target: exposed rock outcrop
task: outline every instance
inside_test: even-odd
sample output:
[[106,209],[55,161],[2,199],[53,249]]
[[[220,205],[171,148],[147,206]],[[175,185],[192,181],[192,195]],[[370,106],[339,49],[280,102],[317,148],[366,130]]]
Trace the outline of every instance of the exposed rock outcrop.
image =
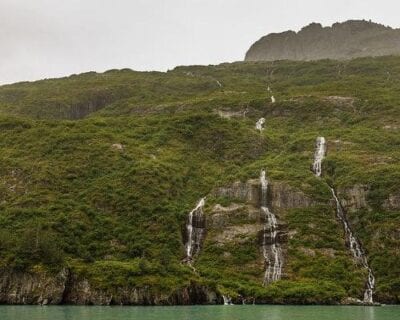
[[399,210],[400,208],[400,192],[398,193],[390,194],[388,198],[384,201],[383,206],[385,209],[392,210]]
[[369,188],[367,185],[356,184],[354,186],[342,189],[339,189],[339,195],[341,204],[346,211],[352,213],[350,212],[355,212],[361,209],[368,209],[369,207],[367,200],[368,196]]
[[386,26],[368,21],[360,20],[352,20],[342,23],[336,23],[329,27],[323,27],[321,24],[313,23],[305,27],[298,32],[290,31],[270,34],[262,38],[251,46],[246,55],[245,61],[264,61],[287,60],[306,60],[333,59],[339,60],[370,56],[396,55],[400,54],[400,30],[391,28]]
[[9,270],[3,270],[0,275],[0,304],[40,304],[44,305],[51,304],[106,305],[178,305],[201,304],[217,304],[220,298],[216,291],[204,285],[193,283],[178,289],[173,292],[162,293],[149,287],[142,287],[138,288],[126,286],[109,289],[100,289],[92,285],[86,278],[81,278],[67,269],[63,269],[58,274],[50,274],[43,271],[20,272]]
[[82,305],[179,305],[202,304],[217,304],[219,297],[215,291],[203,285],[192,283],[173,292],[165,293],[161,293],[148,286],[139,288],[131,287],[118,287],[109,290],[99,289],[92,286],[87,279],[79,279],[74,275],[69,284],[65,293],[63,302],[66,303]]
[[275,182],[270,184],[270,193],[269,195],[272,209],[276,211],[304,207],[309,207],[315,204],[315,202],[300,191],[296,190],[284,183]]
[[69,269],[63,269],[57,274],[49,274],[45,272],[38,271],[24,272],[19,272],[8,270],[1,270],[0,275],[0,303],[13,304],[60,304],[63,300],[63,296],[69,276]]
[[[269,184],[269,191],[268,196],[272,209],[288,209],[300,207],[308,207],[316,203],[300,191],[296,190],[285,183],[279,182],[274,182]],[[234,182],[231,186],[218,188],[213,194],[218,197],[225,197],[235,201],[244,202],[257,208],[259,208],[261,204],[260,193],[261,193],[259,180],[252,179],[245,182]]]
[[214,191],[214,195],[216,196],[230,198],[228,199],[244,202],[256,206],[260,206],[260,185],[258,180],[252,179],[254,180],[249,180],[245,182],[241,182],[239,181],[232,184],[231,186],[218,188],[218,189]]

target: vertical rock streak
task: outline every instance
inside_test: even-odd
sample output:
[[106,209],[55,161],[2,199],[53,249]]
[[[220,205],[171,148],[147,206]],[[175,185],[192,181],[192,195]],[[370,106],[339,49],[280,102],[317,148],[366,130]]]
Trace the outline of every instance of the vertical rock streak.
[[[334,189],[330,187],[333,196],[336,203],[336,211],[337,217],[342,224],[344,229],[345,234],[345,238],[351,252],[355,260],[364,268],[368,271],[368,276],[366,284],[366,288],[364,294],[364,303],[373,303],[373,292],[375,285],[375,278],[371,269],[369,266],[366,254],[362,247],[360,242],[352,231],[343,208]],[[320,177],[322,173],[322,162],[325,156],[326,152],[326,141],[324,137],[318,137],[316,143],[316,149],[314,157],[313,169],[314,173],[317,177]]]
[[204,235],[204,215],[203,210],[205,203],[205,198],[202,198],[198,203],[194,209],[189,213],[188,220],[186,225],[187,237],[187,241],[185,245],[186,249],[186,261],[190,264],[193,259],[193,256],[199,252]]
[[272,282],[276,281],[280,279],[282,274],[283,260],[283,256],[281,247],[277,240],[278,236],[278,225],[276,217],[269,209],[267,206],[267,200],[268,182],[266,178],[266,173],[263,169],[260,176],[261,190],[261,209],[265,216],[265,221],[263,233],[263,246],[262,244],[264,260],[265,258],[266,267],[263,284],[266,285]]

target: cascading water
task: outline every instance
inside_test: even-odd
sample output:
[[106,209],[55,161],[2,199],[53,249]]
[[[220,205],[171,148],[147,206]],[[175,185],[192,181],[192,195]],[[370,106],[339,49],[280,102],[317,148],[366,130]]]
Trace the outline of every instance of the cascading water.
[[256,123],[256,129],[260,131],[260,133],[263,129],[264,131],[264,127],[263,127],[265,123],[266,119],[264,118],[260,118]]
[[276,101],[275,97],[273,96],[271,96],[271,103],[275,103]]
[[371,269],[369,266],[367,258],[361,244],[352,231],[348,222],[344,211],[334,189],[331,187],[331,191],[336,203],[337,210],[336,211],[338,219],[341,221],[345,232],[346,241],[353,256],[356,261],[365,268],[368,272],[368,276],[366,284],[366,288],[364,294],[364,302],[372,304],[373,302],[373,292],[375,285],[375,278]]
[[187,241],[185,246],[186,248],[186,260],[189,264],[193,261],[193,256],[199,252],[200,250],[202,239],[203,241],[205,227],[204,222],[204,215],[203,210],[205,203],[206,198],[202,198],[198,203],[194,209],[190,212],[188,217],[188,221],[186,225],[187,237]]
[[278,232],[278,225],[276,217],[269,209],[267,206],[267,200],[268,182],[265,170],[262,170],[260,175],[261,191],[261,209],[265,216],[265,221],[263,233],[263,255],[265,260],[266,266],[266,270],[264,276],[264,280],[263,284],[265,285],[278,280],[282,277],[283,257],[282,250],[277,240]]
[[232,299],[228,296],[222,295],[223,301],[224,301],[224,305],[233,305]]
[[[346,241],[353,256],[356,261],[364,268],[368,271],[368,277],[364,294],[364,303],[373,304],[373,292],[375,285],[375,278],[371,269],[369,266],[367,258],[365,253],[362,247],[360,242],[352,231],[349,224],[345,213],[334,189],[330,187],[333,196],[336,203],[336,210],[337,216],[344,228]],[[326,141],[324,137],[318,137],[316,144],[316,149],[314,157],[313,169],[314,173],[317,177],[320,177],[322,173],[322,162],[325,156],[326,152]]]
[[316,141],[316,148],[314,157],[313,170],[316,176],[320,177],[322,173],[322,162],[325,156],[326,152],[326,141],[324,137],[318,137]]

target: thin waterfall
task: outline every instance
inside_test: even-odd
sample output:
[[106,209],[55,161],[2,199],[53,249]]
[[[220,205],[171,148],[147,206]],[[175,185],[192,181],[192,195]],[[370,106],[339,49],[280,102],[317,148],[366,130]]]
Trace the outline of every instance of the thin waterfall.
[[338,219],[341,221],[345,232],[346,241],[353,256],[356,261],[364,268],[368,271],[368,275],[366,284],[366,288],[364,294],[364,302],[371,304],[373,303],[373,291],[375,287],[375,278],[371,269],[369,266],[366,254],[360,242],[352,231],[346,217],[346,215],[334,189],[331,187],[331,191],[336,203],[337,210],[336,211]]
[[318,137],[316,141],[316,148],[314,156],[313,170],[316,176],[320,177],[322,173],[322,162],[325,156],[326,152],[326,141],[324,137]]
[[[345,238],[351,252],[355,260],[364,268],[368,271],[368,276],[366,284],[366,288],[364,294],[364,303],[373,304],[373,291],[375,287],[375,278],[371,269],[369,266],[366,254],[365,253],[360,242],[352,231],[343,208],[334,189],[330,187],[333,196],[336,203],[336,211],[337,217],[342,224],[345,232]],[[326,141],[324,137],[317,137],[316,148],[314,156],[313,170],[315,175],[318,177],[320,177],[322,173],[322,162],[325,156],[326,152]]]
[[261,210],[265,216],[265,221],[263,233],[263,246],[262,244],[264,260],[265,258],[266,267],[263,284],[265,285],[278,280],[282,277],[283,257],[282,250],[277,240],[278,236],[278,225],[276,217],[269,209],[267,205],[267,200],[268,182],[265,170],[262,170],[260,175],[261,191]]
[[206,198],[202,198],[198,203],[194,209],[189,213],[188,220],[186,225],[187,237],[187,241],[185,245],[186,249],[186,256],[185,260],[190,264],[193,260],[193,256],[199,252],[204,235],[205,227],[205,222],[203,210],[205,203]]
[[233,305],[232,299],[228,296],[222,295],[223,301],[224,301],[224,305]]
[[256,129],[260,131],[260,133],[263,129],[264,131],[264,127],[263,127],[266,121],[266,119],[264,118],[260,118],[256,123]]

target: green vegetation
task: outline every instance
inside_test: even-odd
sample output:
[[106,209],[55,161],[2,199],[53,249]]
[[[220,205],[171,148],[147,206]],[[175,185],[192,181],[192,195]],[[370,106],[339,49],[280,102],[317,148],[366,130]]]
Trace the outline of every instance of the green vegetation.
[[[55,273],[66,265],[101,288],[112,288],[123,283],[135,286],[151,285],[154,290],[169,292],[192,281],[204,283],[234,297],[240,294],[255,297],[265,302],[334,303],[347,296],[361,297],[365,275],[353,262],[344,242],[341,226],[336,220],[330,192],[323,180],[315,178],[310,171],[316,136],[325,136],[328,142],[328,156],[324,163],[324,178],[345,196],[344,190],[357,184],[368,186],[367,207],[348,212],[349,220],[365,247],[377,281],[376,299],[383,302],[400,302],[400,208],[388,203],[389,197],[400,197],[400,57],[358,59],[348,62],[325,61],[313,62],[238,63],[215,66],[180,67],[166,73],[142,73],[129,70],[111,70],[103,74],[89,73],[63,78],[0,87],[0,267],[26,270],[40,266]],[[314,208],[291,210],[283,217],[288,228],[295,235],[288,240],[284,280],[262,288],[263,264],[256,239],[222,248],[207,241],[195,264],[199,275],[181,263],[184,253],[182,230],[188,213],[199,199],[217,187],[257,177],[262,167],[267,168],[270,180],[282,181],[303,192],[321,205]],[[246,117],[221,118],[217,111],[246,112]],[[266,129],[261,134],[253,127],[261,116],[266,118]],[[272,104],[266,86],[271,87],[277,102]],[[228,199],[213,199],[214,203],[229,204]]]

